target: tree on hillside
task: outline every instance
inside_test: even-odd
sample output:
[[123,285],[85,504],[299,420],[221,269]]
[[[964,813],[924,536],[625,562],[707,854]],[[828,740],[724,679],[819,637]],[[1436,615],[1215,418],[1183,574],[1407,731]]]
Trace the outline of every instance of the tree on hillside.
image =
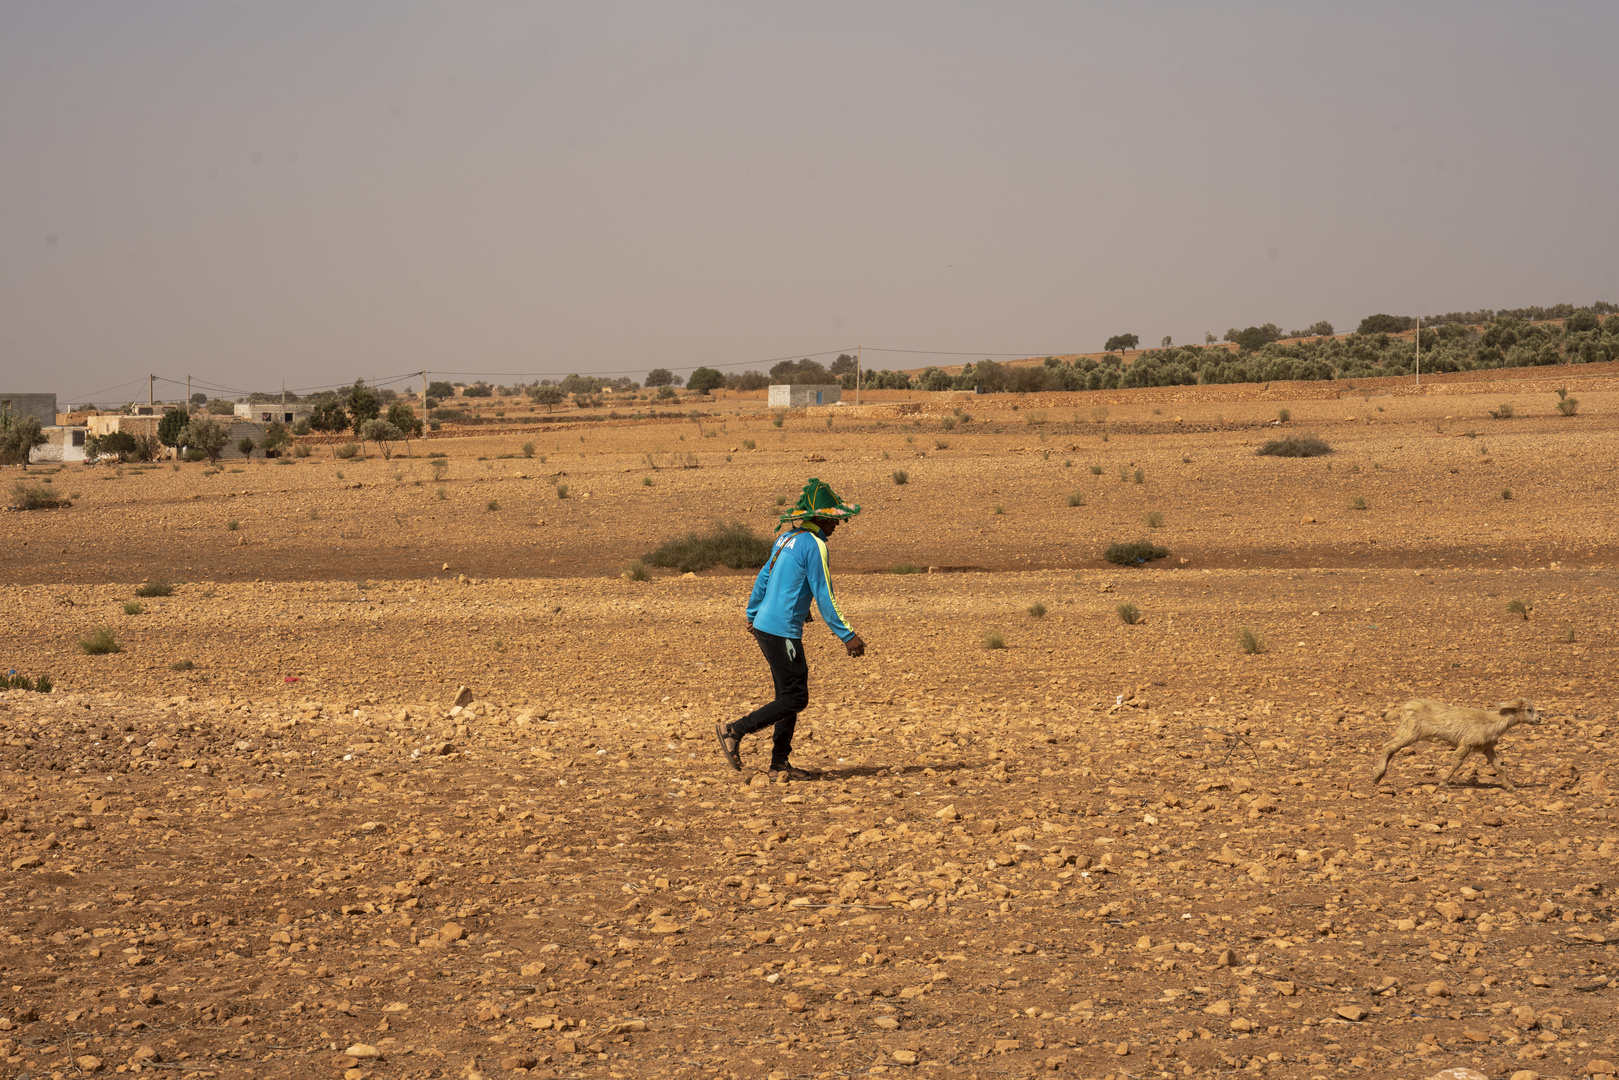
[[831,364],[828,369],[833,376],[841,377],[846,374],[855,374],[857,367],[857,361],[855,356],[848,354],[840,354]]
[[228,442],[229,436],[227,428],[222,424],[206,415],[198,415],[193,417],[179,438],[180,445],[201,451],[212,463],[217,461]]
[[380,413],[380,404],[376,393],[364,384],[362,380],[357,380],[345,396],[344,402],[346,406],[352,428],[358,433],[366,421],[376,419]]
[[489,398],[493,396],[493,388],[488,384],[480,380],[464,388],[462,392],[463,397],[472,398]]
[[1308,335],[1319,337],[1333,337],[1335,332],[1334,326],[1330,321],[1322,320],[1311,325],[1308,330]]
[[548,412],[554,411],[555,406],[562,403],[566,396],[562,390],[555,386],[536,386],[529,389],[528,394],[535,403],[546,406]]
[[674,384],[676,378],[668,368],[656,368],[649,371],[643,381],[643,385],[648,388],[667,386]]
[[[746,392],[755,391],[765,389],[769,386],[769,377],[756,369],[744,372],[738,373],[732,373],[726,376],[725,384],[727,389]],[[1619,322],[1618,316],[1612,321]]]
[[289,433],[286,425],[280,421],[274,421],[269,424],[257,445],[262,450],[268,453],[277,451],[289,441]]
[[191,394],[188,400],[191,406],[198,407],[206,405],[208,401],[207,394],[200,392],[196,392]]
[[1415,328],[1416,321],[1413,317],[1384,314],[1376,314],[1365,317],[1357,328],[1357,333],[1371,335],[1382,333],[1398,333]]
[[1166,348],[1172,347],[1172,335],[1165,335],[1161,340],[1161,347]]
[[386,420],[374,418],[365,422],[358,434],[365,440],[376,442],[386,461],[391,459],[391,444],[401,440],[404,436],[400,428]]
[[319,403],[308,418],[312,429],[325,435],[330,439],[349,428],[350,421],[349,416],[342,403],[334,398]]
[[715,369],[707,367],[699,367],[692,372],[687,382],[688,389],[697,394],[709,394],[715,389],[723,387],[725,383],[725,377]]
[[1256,351],[1265,345],[1282,339],[1282,330],[1272,322],[1260,326],[1251,326],[1242,330],[1228,332],[1227,340],[1235,342],[1243,353]]
[[427,387],[427,396],[442,399],[455,397],[455,387],[448,381],[430,381]]
[[157,437],[163,445],[173,448],[179,445],[178,438],[189,422],[189,415],[185,410],[178,408],[170,408],[164,413],[159,422],[157,430]]
[[1118,351],[1122,355],[1125,351],[1135,349],[1139,343],[1139,339],[1137,335],[1131,333],[1111,336],[1106,342],[1104,352]]
[[32,450],[48,441],[38,418],[31,415],[19,415],[7,410],[0,413],[0,461],[7,464],[20,463],[26,472]]
[[423,421],[415,415],[413,408],[401,401],[396,401],[389,406],[386,418],[387,422],[393,425],[401,432],[401,436],[406,443],[408,454],[410,440],[421,435],[423,428]]

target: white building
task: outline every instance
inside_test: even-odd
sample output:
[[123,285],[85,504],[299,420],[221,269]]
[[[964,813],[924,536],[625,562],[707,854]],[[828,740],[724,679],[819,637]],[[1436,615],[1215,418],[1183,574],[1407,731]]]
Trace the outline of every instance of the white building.
[[785,408],[808,407],[839,403],[841,399],[841,387],[835,384],[829,385],[808,385],[774,384],[769,387],[768,396],[768,408]]

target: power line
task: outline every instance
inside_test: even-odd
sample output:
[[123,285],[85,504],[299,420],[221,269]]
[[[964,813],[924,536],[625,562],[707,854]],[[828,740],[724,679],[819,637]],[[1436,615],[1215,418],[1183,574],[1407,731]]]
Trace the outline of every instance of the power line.
[[1021,358],[1029,358],[1037,356],[1057,356],[1080,355],[1074,350],[1059,351],[1031,351],[1009,352],[977,351],[969,352],[937,350],[900,349],[864,346],[864,351],[921,355],[956,356],[979,356],[986,357],[1005,356]]

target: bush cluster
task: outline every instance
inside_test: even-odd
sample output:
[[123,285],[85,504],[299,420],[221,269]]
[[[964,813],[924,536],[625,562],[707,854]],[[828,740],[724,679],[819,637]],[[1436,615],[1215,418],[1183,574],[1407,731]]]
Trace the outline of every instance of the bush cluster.
[[735,569],[762,567],[770,555],[771,539],[758,535],[744,523],[733,522],[729,524],[717,523],[706,533],[692,532],[683,537],[669,540],[641,557],[641,561],[655,567],[676,569],[681,572],[699,572],[720,564]]

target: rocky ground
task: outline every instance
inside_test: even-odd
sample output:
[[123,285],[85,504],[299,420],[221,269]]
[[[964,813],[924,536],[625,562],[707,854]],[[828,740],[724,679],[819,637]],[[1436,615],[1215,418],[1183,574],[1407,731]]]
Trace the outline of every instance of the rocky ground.
[[[1104,423],[1068,420],[1073,436],[1008,412],[831,438],[807,423],[729,420],[711,466],[650,471],[643,456],[677,441],[661,426],[591,429],[565,501],[548,481],[529,498],[501,436],[445,441],[452,494],[437,500],[429,460],[245,466],[245,474],[63,469],[52,483],[88,488],[69,510],[6,515],[4,666],[53,676],[55,692],[0,694],[0,1076],[133,1072],[220,1077],[643,1076],[833,1077],[886,1072],[947,1076],[1422,1078],[1461,1065],[1493,1078],[1606,1075],[1619,1055],[1619,919],[1614,910],[1615,601],[1610,561],[1614,428],[1586,389],[1588,416],[1476,420],[1495,397],[1390,397],[1374,423],[1309,417],[1340,454],[1297,462],[1252,455],[1275,404],[1121,399]],[[766,673],[738,618],[748,577],[729,573],[623,581],[616,571],[696,506],[765,523],[788,480],[812,469],[873,509],[833,544],[841,601],[872,651],[850,661],[820,625],[808,628],[813,694],[795,756],[823,780],[769,785],[764,744],[749,742],[741,775],[720,761],[712,724],[758,703]],[[1445,788],[1442,748],[1402,753],[1381,788],[1369,783],[1386,707],[1417,695],[1481,705],[1523,693],[1543,717],[1502,740],[1512,791],[1486,766]],[[1158,507],[1171,558],[1139,569],[1108,567],[1098,541],[1149,534],[1139,515]],[[930,445],[903,489],[886,477],[920,430]],[[76,643],[109,625],[123,651],[85,656]],[[164,575],[173,594],[135,600],[135,584]],[[864,575],[906,560],[940,573]],[[1043,455],[1041,433],[1088,449]],[[1264,640],[1253,656],[1237,645],[1242,626]]]

